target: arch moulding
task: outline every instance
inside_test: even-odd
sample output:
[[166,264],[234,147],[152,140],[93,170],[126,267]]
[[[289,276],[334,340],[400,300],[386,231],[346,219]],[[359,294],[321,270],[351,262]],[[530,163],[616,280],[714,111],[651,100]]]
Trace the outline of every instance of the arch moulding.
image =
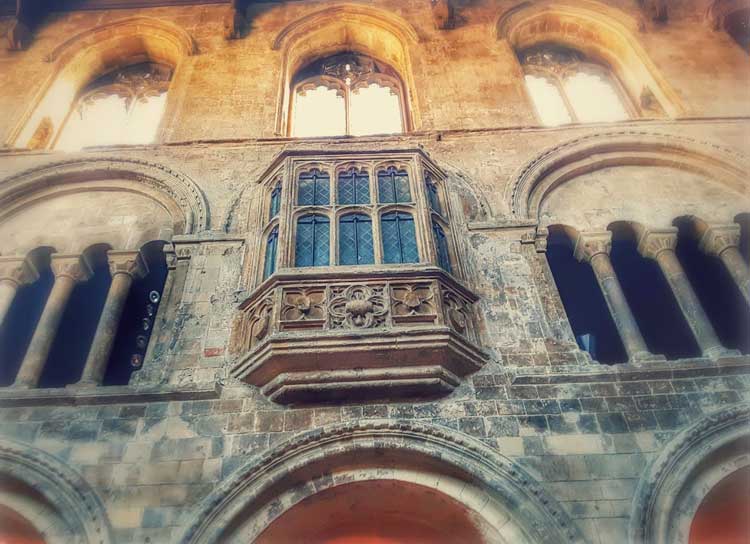
[[137,190],[158,201],[167,209],[179,212],[175,220],[175,234],[193,234],[207,229],[209,222],[209,208],[204,195],[196,183],[189,177],[160,164],[137,159],[98,157],[87,157],[45,164],[10,176],[0,181],[0,217],[34,199],[36,194],[50,188],[64,189],[66,185],[77,184],[76,191],[94,190],[109,186],[108,182],[125,180],[134,182],[130,190]]
[[[85,544],[108,544],[112,542],[110,525],[104,506],[96,493],[81,475],[54,456],[26,444],[3,438],[0,442],[0,478],[7,477],[20,481],[42,496],[63,520],[69,532],[64,535],[65,540],[55,540],[55,534],[48,534],[51,544],[70,542]],[[21,511],[20,514],[33,519],[34,512],[29,513]],[[39,527],[40,532],[45,533],[46,527]]]
[[544,42],[556,42],[581,50],[593,59],[603,61],[610,66],[626,89],[636,108],[644,92],[650,92],[667,115],[673,118],[684,114],[686,110],[679,96],[660,73],[636,37],[644,27],[643,19],[633,17],[617,9],[592,0],[579,0],[574,3],[557,0],[527,1],[522,2],[503,12],[496,18],[493,28],[495,39],[506,40],[512,49],[522,49]]
[[731,149],[686,137],[656,133],[633,131],[620,131],[616,132],[590,134],[547,149],[522,167],[506,190],[505,200],[509,205],[512,217],[519,220],[538,221],[540,209],[545,198],[558,186],[577,177],[603,168],[632,165],[645,166],[666,166],[701,174],[714,180],[741,194],[747,190],[747,174],[750,169],[750,160],[742,154]]
[[[398,479],[400,473],[409,472],[404,464],[411,460],[413,473],[419,472],[414,463],[421,463],[432,470],[427,478],[410,480],[417,483],[431,482],[436,492],[445,493],[451,498],[497,523],[495,503],[505,505],[512,510],[500,532],[510,542],[533,542],[538,543],[583,542],[581,535],[561,507],[530,474],[507,458],[478,441],[454,430],[432,425],[390,420],[371,420],[330,426],[299,435],[257,457],[239,469],[204,500],[195,511],[187,512],[184,518],[187,529],[180,541],[186,544],[232,542],[227,528],[242,535],[243,541],[251,540],[296,504],[324,490],[356,481]],[[462,484],[456,487],[455,495],[450,494],[450,480],[459,474]]]
[[637,544],[687,544],[691,522],[701,502],[712,488],[727,475],[742,467],[750,466],[750,405],[742,403],[710,414],[676,435],[650,464],[642,476],[633,499],[630,532],[631,541]]

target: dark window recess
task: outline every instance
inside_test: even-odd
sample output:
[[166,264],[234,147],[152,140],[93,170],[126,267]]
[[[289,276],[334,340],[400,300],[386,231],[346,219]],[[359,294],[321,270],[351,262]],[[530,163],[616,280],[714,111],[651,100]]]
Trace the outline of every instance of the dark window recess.
[[383,259],[384,263],[414,263],[419,262],[419,255],[416,240],[415,227],[413,218],[410,214],[401,212],[390,212],[382,215],[381,221],[383,252]]
[[440,215],[443,215],[442,207],[441,206],[437,184],[434,182],[428,174],[425,178],[425,183],[426,191],[431,209]]
[[330,178],[328,173],[315,169],[311,170],[300,174],[298,182],[298,205],[302,206],[315,205],[330,205]]
[[746,263],[750,266],[750,213],[741,213],[736,218],[736,222],[739,224],[741,233],[739,249]]
[[297,222],[297,227],[295,249],[295,266],[299,267],[314,266],[329,266],[330,258],[329,246],[330,238],[329,221],[327,217],[320,215],[307,215],[299,218]]
[[679,220],[674,223],[679,229],[679,233],[676,253],[704,310],[723,345],[730,349],[737,349],[746,354],[750,352],[750,309],[732,278],[719,258],[708,256],[699,249],[692,223],[686,220]]
[[433,221],[433,231],[435,239],[438,261],[439,266],[448,272],[452,272],[452,268],[451,265],[447,239],[443,229],[437,222]]
[[141,368],[154,327],[158,308],[160,304],[167,275],[167,266],[163,250],[164,242],[158,241],[147,244],[140,250],[149,270],[146,276],[133,282],[125,307],[102,385],[127,385],[133,372]]
[[279,214],[281,201],[281,193],[282,191],[281,184],[279,181],[275,186],[271,193],[270,205],[269,210],[269,221],[275,217]]
[[0,386],[9,386],[14,382],[27,348],[35,329],[54,281],[54,277],[49,267],[49,256],[45,255],[39,255],[35,262],[40,277],[34,283],[20,287],[9,310],[0,332]]
[[339,173],[338,182],[338,203],[345,205],[370,204],[370,196],[369,175],[365,172],[359,172],[356,168],[352,168],[347,171]]
[[746,53],[750,54],[750,9],[740,9],[727,16],[725,20],[724,25],[726,31],[738,45],[743,48]]
[[278,242],[278,227],[274,227],[268,236],[266,244],[266,248],[264,260],[264,268],[263,279],[265,279],[275,272]]
[[700,350],[663,274],[655,261],[641,256],[637,251],[636,244],[631,232],[625,231],[620,235],[616,235],[612,245],[611,260],[629,305],[649,349],[652,353],[662,354],[669,359],[675,359],[700,356]]
[[339,258],[340,264],[347,265],[361,265],[374,263],[374,249],[372,229],[372,222],[368,215],[361,214],[350,214],[340,218],[339,227]]
[[404,203],[411,202],[411,198],[408,175],[405,170],[398,170],[392,166],[378,172],[378,198],[380,203]]
[[79,381],[97,327],[111,281],[105,247],[98,247],[86,252],[86,257],[94,274],[86,281],[76,284],[67,304],[38,385],[41,388],[63,387]]
[[627,362],[627,356],[616,328],[590,265],[576,260],[573,255],[573,244],[561,228],[552,225],[549,230],[548,246],[546,255],[572,330],[581,349],[593,349],[592,358],[601,363],[610,364]]

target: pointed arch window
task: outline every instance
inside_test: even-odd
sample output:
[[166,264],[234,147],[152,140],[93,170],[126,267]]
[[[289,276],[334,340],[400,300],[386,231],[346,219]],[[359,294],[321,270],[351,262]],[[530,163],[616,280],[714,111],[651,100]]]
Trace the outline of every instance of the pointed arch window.
[[409,184],[408,173],[404,170],[400,170],[393,166],[389,166],[386,170],[381,170],[378,174],[378,198],[380,203],[409,203],[412,199]]
[[525,83],[541,122],[546,126],[554,126],[571,123],[584,122],[611,122],[629,119],[633,110],[621,85],[612,72],[606,66],[593,62],[579,51],[556,44],[540,44],[519,52],[518,57],[525,73]]
[[370,203],[370,186],[368,173],[353,167],[346,171],[339,173],[337,191],[338,203],[344,205],[361,205]]
[[269,221],[275,217],[279,215],[280,210],[281,202],[281,194],[282,190],[280,182],[277,182],[272,191],[270,196],[269,215]]
[[300,267],[323,266],[328,266],[330,262],[330,253],[329,249],[330,239],[330,225],[329,220],[325,215],[311,214],[302,216],[297,221],[297,225],[295,251],[295,266]]
[[432,211],[440,215],[443,215],[442,207],[440,201],[439,190],[437,185],[430,175],[426,173],[425,178],[425,188],[428,199],[429,204]]
[[405,129],[403,90],[400,77],[392,67],[367,56],[354,53],[343,53],[315,61],[300,70],[292,80],[291,135],[297,137],[383,134],[400,133]]
[[83,89],[70,112],[54,147],[59,150],[77,150],[89,146],[124,144],[148,144],[154,142],[166,103],[167,94],[172,74],[172,67],[155,63],[140,63],[116,70],[100,77]]
[[348,214],[340,218],[338,235],[339,237],[339,263],[343,265],[365,265],[374,263],[374,249],[372,227],[372,221],[368,215],[362,214]]
[[326,206],[330,204],[330,178],[329,174],[315,168],[307,172],[300,174],[298,185],[298,205],[302,206],[315,205]]
[[444,230],[438,222],[433,219],[432,226],[435,240],[438,264],[443,269],[448,272],[452,271],[448,241]]
[[264,262],[264,266],[263,279],[265,279],[275,272],[278,248],[278,227],[274,227],[267,237]]
[[385,263],[414,263],[419,262],[419,256],[416,239],[414,220],[412,214],[401,212],[390,212],[382,215],[381,221],[383,252],[383,259]]

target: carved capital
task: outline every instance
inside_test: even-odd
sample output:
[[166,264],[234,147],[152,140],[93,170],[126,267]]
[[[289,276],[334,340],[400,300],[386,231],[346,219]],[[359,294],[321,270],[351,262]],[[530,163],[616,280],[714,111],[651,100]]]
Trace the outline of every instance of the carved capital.
[[88,263],[79,255],[64,255],[52,254],[51,259],[50,267],[56,278],[67,277],[76,282],[80,282],[87,281],[92,275],[92,271]]
[[612,234],[607,230],[602,232],[588,232],[580,233],[575,243],[574,256],[579,262],[590,262],[594,256],[601,253],[605,254],[609,254],[611,247],[611,240]]
[[21,257],[0,257],[0,281],[7,281],[19,286],[32,283],[39,278],[39,274],[35,266],[25,258]]
[[548,243],[549,229],[545,227],[538,227],[535,232],[534,243],[536,252],[541,253],[546,253]]
[[107,255],[110,272],[113,277],[117,274],[125,274],[129,275],[134,279],[138,279],[144,277],[148,272],[148,267],[139,251],[108,251]]
[[643,256],[650,259],[657,259],[658,255],[664,251],[674,251],[677,243],[677,228],[668,228],[666,229],[656,229],[652,230],[646,229],[642,229],[639,236],[638,243],[638,252]]
[[740,229],[739,225],[710,225],[704,232],[699,241],[699,249],[708,255],[718,257],[726,250],[732,247],[739,248],[740,238]]

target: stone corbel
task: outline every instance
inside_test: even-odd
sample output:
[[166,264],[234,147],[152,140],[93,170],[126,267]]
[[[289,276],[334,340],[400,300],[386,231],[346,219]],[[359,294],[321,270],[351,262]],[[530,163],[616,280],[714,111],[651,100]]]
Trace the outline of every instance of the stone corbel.
[[453,6],[451,0],[430,0],[432,10],[433,18],[436,28],[442,30],[451,29],[455,27],[455,11]]

